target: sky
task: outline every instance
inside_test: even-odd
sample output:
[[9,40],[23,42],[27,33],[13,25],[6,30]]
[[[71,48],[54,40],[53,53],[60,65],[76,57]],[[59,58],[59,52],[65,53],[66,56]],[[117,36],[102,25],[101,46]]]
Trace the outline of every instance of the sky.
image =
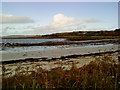
[[0,12],[0,24],[2,24],[2,30],[0,30],[0,34],[1,32],[3,36],[10,35],[42,35],[47,34],[64,32],[79,31],[86,31],[107,30],[113,30],[117,28],[118,28],[118,2],[2,2],[2,12]]

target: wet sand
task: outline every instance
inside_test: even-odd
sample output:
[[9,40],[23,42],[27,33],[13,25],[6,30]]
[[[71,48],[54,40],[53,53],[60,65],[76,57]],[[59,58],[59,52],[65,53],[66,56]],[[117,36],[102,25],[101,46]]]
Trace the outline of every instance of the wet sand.
[[20,59],[31,58],[60,58],[61,56],[76,55],[81,55],[95,53],[110,51],[114,51],[118,50],[118,45],[99,45],[101,46],[89,47],[91,46],[86,47],[88,46],[83,47],[79,47],[63,48],[57,48],[48,50],[34,51],[27,52],[13,53],[2,53],[2,61],[18,60]]

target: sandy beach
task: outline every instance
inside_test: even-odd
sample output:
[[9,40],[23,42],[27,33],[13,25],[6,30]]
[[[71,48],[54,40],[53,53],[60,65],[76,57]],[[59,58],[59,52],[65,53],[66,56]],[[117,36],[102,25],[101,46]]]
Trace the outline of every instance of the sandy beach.
[[[11,75],[14,75],[18,67],[19,69],[20,67],[20,71],[25,70],[34,71],[41,68],[45,70],[50,70],[54,68],[61,67],[68,70],[70,69],[72,64],[74,63],[78,68],[88,64],[92,61],[96,60],[96,58],[106,56],[104,55],[108,55],[112,58],[118,62],[118,54],[119,56],[118,49],[118,45],[114,45],[110,44],[108,45],[104,45],[93,47],[86,46],[84,47],[61,48],[51,49],[47,50],[35,51],[22,53],[3,53],[2,55],[2,59],[5,63],[7,61],[11,61],[15,60],[20,61],[22,60],[22,62],[13,63],[9,64],[3,64],[3,67],[4,65],[7,71],[8,69],[7,73]],[[72,57],[72,56],[70,58],[66,58],[67,56],[71,56],[70,55],[78,55],[77,57]],[[112,53],[106,53],[103,52],[114,52]],[[32,61],[32,59],[34,60],[40,60],[38,61]],[[104,53],[103,55],[99,54],[99,53],[103,53]],[[98,54],[97,55],[93,55],[96,53],[98,53]],[[24,62],[25,59],[27,59],[28,60]],[[61,57],[66,57],[62,59]],[[45,60],[41,59],[44,58],[45,58]],[[54,61],[53,58],[56,58]],[[2,73],[2,72],[0,73],[1,75]],[[85,55],[87,54],[88,56]],[[29,58],[33,58],[31,59]],[[116,51],[118,52],[115,52]],[[79,56],[80,55],[82,56]],[[48,60],[50,61],[47,61]]]
[[[92,61],[98,60],[96,59],[98,58],[102,60],[103,56],[105,56],[109,55],[110,57],[111,58],[112,58],[114,62],[118,63],[119,61],[118,62],[118,57],[119,53],[117,52],[113,53],[109,53],[97,55],[87,56],[79,56],[76,58],[70,58],[62,59],[58,59],[54,61],[49,61],[45,62],[47,61],[32,62],[22,62],[10,64],[4,64],[2,65],[6,68],[6,72],[7,76],[11,76],[15,74],[17,72],[15,71],[19,69],[19,72],[25,71],[29,71],[30,73],[37,70],[41,68],[41,69],[48,70],[48,71],[55,68],[60,67],[65,68],[63,69],[67,70],[71,69],[72,65],[72,64],[76,65],[77,68],[79,68],[90,63]],[[2,73],[1,71],[0,75],[0,77]],[[0,67],[2,67],[1,65]]]

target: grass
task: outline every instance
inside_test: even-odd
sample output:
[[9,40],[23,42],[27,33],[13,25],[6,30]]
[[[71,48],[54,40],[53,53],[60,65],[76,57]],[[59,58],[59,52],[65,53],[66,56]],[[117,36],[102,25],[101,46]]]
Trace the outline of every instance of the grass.
[[27,69],[26,71],[24,70],[20,72],[18,72],[22,69],[20,67],[16,70],[15,75],[8,77],[7,78],[5,72],[7,71],[5,67],[6,66],[3,66],[3,70],[2,85],[3,89],[7,89],[11,88],[18,89],[26,89],[30,88],[34,90],[36,89],[47,88],[84,88],[82,89],[89,88],[100,88],[102,89],[107,88],[116,89],[120,89],[120,63],[116,63],[110,56],[106,55],[105,55],[101,57],[103,58],[98,57],[95,61],[90,62],[88,65],[84,65],[83,67],[77,68],[73,62],[72,67],[70,70],[63,70],[65,69],[61,67],[63,66],[60,66],[49,71],[45,70],[44,70],[41,68],[37,69],[37,71],[33,71],[30,73],[28,73]]

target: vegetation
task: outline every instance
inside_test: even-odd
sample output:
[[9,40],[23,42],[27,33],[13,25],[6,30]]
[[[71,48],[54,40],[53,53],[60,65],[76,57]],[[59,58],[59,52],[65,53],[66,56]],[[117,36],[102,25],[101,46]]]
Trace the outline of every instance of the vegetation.
[[4,66],[3,67],[3,72],[2,85],[3,89],[5,89],[12,88],[21,90],[22,89],[26,89],[30,88],[34,90],[36,89],[47,88],[84,88],[82,89],[89,88],[99,88],[103,89],[106,88],[110,88],[115,90],[116,89],[120,89],[120,63],[116,63],[115,60],[114,60],[109,56],[104,55],[102,58],[96,58],[96,60],[91,62],[87,65],[82,66],[84,67],[77,68],[73,62],[72,67],[70,70],[64,70],[64,68],[60,67],[60,66],[49,71],[44,70],[40,68],[35,71],[30,72],[32,73],[28,73],[31,71],[27,71],[27,69],[20,72],[18,72],[22,69],[19,67],[18,68],[15,72],[15,75],[14,75],[10,77],[6,77],[6,73],[5,75],[6,70]]
[[16,38],[21,39],[32,39],[47,38],[65,38],[71,40],[87,40],[85,39],[89,40],[102,39],[108,39],[119,38],[120,29],[117,29],[113,31],[82,31],[70,32],[58,33],[46,35],[40,35],[30,36],[31,35],[26,36],[28,35],[24,36],[26,35],[22,36],[18,35],[20,36],[11,36],[1,37],[3,38],[11,39],[14,38],[18,39]]
[[41,37],[54,38],[67,38],[69,40],[91,40],[106,39],[110,39],[119,38],[120,29],[117,29],[113,31],[82,31],[72,32],[62,33],[58,33],[49,35],[45,35]]

